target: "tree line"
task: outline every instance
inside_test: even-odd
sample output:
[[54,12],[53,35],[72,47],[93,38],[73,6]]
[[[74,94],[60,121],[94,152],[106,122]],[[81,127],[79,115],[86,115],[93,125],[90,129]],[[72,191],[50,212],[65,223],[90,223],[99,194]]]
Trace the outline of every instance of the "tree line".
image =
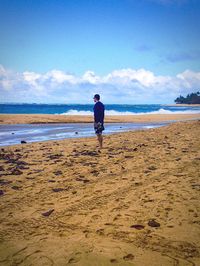
[[200,92],[198,91],[199,92],[189,94],[185,97],[184,97],[181,95],[175,99],[176,104],[200,104]]

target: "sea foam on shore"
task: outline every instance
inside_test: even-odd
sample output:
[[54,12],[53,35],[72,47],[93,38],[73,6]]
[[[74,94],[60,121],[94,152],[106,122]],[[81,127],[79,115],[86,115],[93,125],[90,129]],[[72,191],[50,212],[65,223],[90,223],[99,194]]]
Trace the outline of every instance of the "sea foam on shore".
[[[200,114],[200,107],[199,109],[191,110],[186,110],[182,111],[180,110],[176,111],[172,111],[161,108],[162,109],[156,110],[158,111],[144,112],[135,112],[125,111],[125,112],[113,110],[105,110],[105,115],[112,116],[119,116],[124,115],[122,116],[131,115],[143,115],[160,114]],[[86,111],[80,110],[80,111],[72,109],[68,111],[60,114],[61,115],[93,115],[93,112],[91,111]]]

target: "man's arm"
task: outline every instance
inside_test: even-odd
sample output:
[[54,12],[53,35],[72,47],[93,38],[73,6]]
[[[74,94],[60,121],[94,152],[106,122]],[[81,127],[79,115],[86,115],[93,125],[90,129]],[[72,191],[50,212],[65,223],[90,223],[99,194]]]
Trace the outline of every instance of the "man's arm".
[[100,109],[98,105],[96,104],[94,107],[94,120],[97,124],[99,122],[100,118]]

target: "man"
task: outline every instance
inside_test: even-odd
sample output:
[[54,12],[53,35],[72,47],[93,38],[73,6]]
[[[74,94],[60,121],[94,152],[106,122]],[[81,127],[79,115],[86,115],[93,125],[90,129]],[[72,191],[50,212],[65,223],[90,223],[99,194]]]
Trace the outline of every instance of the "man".
[[105,108],[102,102],[100,102],[100,96],[99,94],[95,94],[93,99],[94,99],[95,104],[93,109],[94,111],[94,125],[95,133],[96,133],[99,144],[100,150],[103,146],[103,141],[102,132],[104,129],[104,112]]

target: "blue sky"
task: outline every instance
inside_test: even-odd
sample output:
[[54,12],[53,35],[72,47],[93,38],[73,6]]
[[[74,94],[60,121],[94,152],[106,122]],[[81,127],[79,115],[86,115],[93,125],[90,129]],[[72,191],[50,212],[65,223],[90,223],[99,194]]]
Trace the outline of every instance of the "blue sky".
[[[152,72],[156,78],[161,76],[165,78],[170,77],[172,81],[176,76],[189,70],[194,79],[189,87],[181,83],[182,88],[173,90],[171,97],[168,101],[172,101],[172,97],[177,93],[189,92],[199,85],[200,57],[200,1],[195,0],[74,0],[0,0],[0,62],[1,68],[0,77],[1,83],[0,87],[3,97],[3,101],[21,101],[12,97],[11,91],[19,91],[19,87],[23,85],[23,93],[31,90],[30,86],[44,88],[45,93],[49,95],[48,101],[55,102],[61,102],[61,95],[74,100],[71,96],[76,86],[76,93],[87,93],[101,90],[101,94],[110,89],[110,93],[117,88],[118,93],[116,97],[120,97],[120,81],[118,86],[105,82],[105,78],[115,71],[131,69],[135,71],[143,70]],[[46,76],[50,77],[55,70],[66,75],[70,74],[79,79],[79,83],[73,85],[64,79],[62,93],[48,92],[43,81]],[[89,71],[100,78],[98,84],[91,83],[90,79],[81,83],[80,80]],[[140,85],[146,87],[130,70],[134,77],[128,78],[138,80],[140,84],[136,87],[132,85],[133,95]],[[164,102],[163,87],[169,90],[165,82],[161,89],[159,101]],[[28,72],[32,72],[32,81],[25,79],[21,78]],[[33,92],[32,99],[41,102],[40,95]],[[124,95],[123,101],[127,101],[131,95],[129,91],[126,98]],[[59,86],[54,84],[55,89],[62,86],[59,80]],[[143,94],[137,101],[141,102]],[[129,83],[127,91],[131,90]],[[68,91],[63,90],[68,85]],[[84,91],[87,86],[91,89]],[[122,96],[125,88],[121,89]],[[27,97],[29,103],[32,98]],[[33,78],[36,82],[33,86]],[[10,85],[5,88],[5,84]],[[117,100],[113,98],[113,103]],[[16,82],[12,83],[14,78]]]

